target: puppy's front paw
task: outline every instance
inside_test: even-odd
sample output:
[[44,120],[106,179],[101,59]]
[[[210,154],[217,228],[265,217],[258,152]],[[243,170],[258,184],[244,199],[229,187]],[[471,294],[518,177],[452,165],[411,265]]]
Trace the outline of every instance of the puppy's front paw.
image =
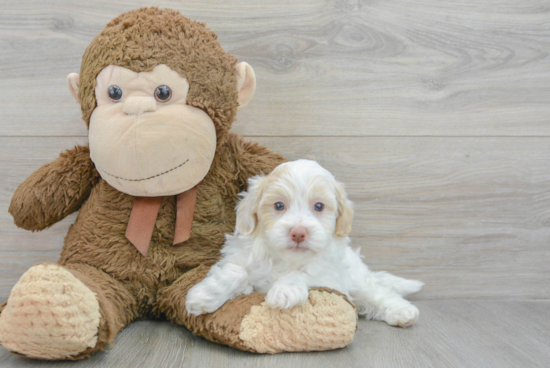
[[268,305],[272,308],[287,310],[299,305],[303,305],[308,299],[309,295],[307,288],[308,287],[289,284],[279,283],[275,283],[269,290],[265,299]]
[[214,292],[207,287],[199,283],[190,289],[187,295],[186,300],[186,306],[187,312],[191,315],[199,315],[205,313],[211,313],[215,311],[221,307],[227,300],[223,300],[216,296]]
[[411,304],[395,309],[391,309],[386,312],[385,320],[389,325],[394,326],[399,326],[404,328],[409,327],[416,322],[419,316],[419,312],[418,308]]

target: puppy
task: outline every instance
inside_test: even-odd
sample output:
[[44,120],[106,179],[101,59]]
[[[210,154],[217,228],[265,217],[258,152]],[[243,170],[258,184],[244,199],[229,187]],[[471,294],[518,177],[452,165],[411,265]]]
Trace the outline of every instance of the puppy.
[[353,216],[352,204],[347,198],[343,185],[336,181],[332,174],[315,162],[308,160],[298,160],[280,165],[269,175],[250,178],[248,192],[241,193],[241,200],[237,206],[236,229],[234,235],[227,235],[221,258],[210,270],[206,278],[187,293],[186,308],[191,315],[214,312],[228,300],[255,291],[267,294],[265,300],[269,306],[287,310],[305,303],[308,299],[308,289],[315,287],[327,287],[340,291],[355,303],[359,314],[370,319],[380,320],[394,326],[408,327],[416,321],[419,315],[418,309],[402,297],[418,291],[424,286],[421,281],[403,279],[384,272],[371,272],[361,260],[360,251],[351,249],[349,237]]

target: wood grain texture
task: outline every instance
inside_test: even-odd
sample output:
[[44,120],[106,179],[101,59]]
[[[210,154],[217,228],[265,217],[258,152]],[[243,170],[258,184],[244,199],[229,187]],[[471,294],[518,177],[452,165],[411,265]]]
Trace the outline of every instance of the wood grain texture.
[[547,367],[550,356],[550,301],[423,301],[417,303],[421,317],[417,324],[408,329],[393,328],[382,322],[360,320],[355,340],[346,348],[330,352],[268,355],[255,355],[211,343],[193,335],[182,327],[165,322],[148,321],[136,322],[120,333],[113,347],[105,352],[99,352],[87,360],[76,362],[45,362],[29,360],[12,355],[0,347],[0,366],[7,368],[16,367],[67,367],[72,366],[96,368],[173,367],[199,368],[286,367],[362,367],[417,367],[421,368],[486,367],[504,368],[509,367]]
[[[427,283],[425,289],[413,299],[482,298],[550,298],[548,258],[550,233],[550,138],[520,138],[384,137],[334,138],[252,138],[274,151],[283,153],[290,159],[307,158],[317,160],[345,184],[356,209],[351,237],[355,246],[360,246],[368,264],[375,270],[387,270],[402,276],[421,279]],[[0,283],[0,296],[5,298],[21,274],[39,259],[41,253],[51,261],[60,250],[69,225],[74,221],[74,215],[45,231],[33,233],[16,228],[7,210],[11,196],[19,183],[40,166],[56,157],[61,150],[86,141],[81,138],[28,137],[24,138],[0,137],[0,240],[0,264],[6,265]]]
[[81,57],[86,46],[108,21],[122,12],[141,6],[155,5],[177,9],[188,16],[205,22],[218,33],[225,48],[254,67],[259,80],[255,100],[241,112],[235,130],[246,135],[297,136],[317,135],[452,136],[550,136],[550,2],[546,0],[502,0],[480,1],[424,0],[411,2],[407,0],[320,0],[261,2],[251,0],[149,1],[118,2],[104,0],[91,2],[18,0],[0,2],[0,136],[66,135],[87,135],[79,111],[66,90],[65,79],[68,73],[79,70]]

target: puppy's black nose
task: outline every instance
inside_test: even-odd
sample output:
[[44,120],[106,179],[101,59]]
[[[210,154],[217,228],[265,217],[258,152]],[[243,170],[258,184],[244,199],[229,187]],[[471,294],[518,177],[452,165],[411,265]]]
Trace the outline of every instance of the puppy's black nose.
[[291,239],[297,243],[303,242],[306,238],[307,232],[306,228],[302,226],[296,226],[298,227],[293,227],[290,232]]

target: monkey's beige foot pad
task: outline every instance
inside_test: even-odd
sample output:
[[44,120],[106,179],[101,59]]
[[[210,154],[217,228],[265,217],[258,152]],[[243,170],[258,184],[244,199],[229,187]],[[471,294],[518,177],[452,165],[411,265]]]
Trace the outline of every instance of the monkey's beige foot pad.
[[299,351],[315,351],[330,350],[346,346],[353,340],[357,324],[357,314],[354,306],[341,295],[321,289],[310,291],[309,300],[302,306],[294,308],[288,311],[282,311],[270,308],[265,302],[251,308],[250,313],[242,320],[239,338],[246,347],[260,353],[271,353]]
[[99,304],[95,294],[71,273],[59,265],[53,264],[39,264],[29,269],[13,288],[5,308],[0,316],[0,343],[7,349],[12,352],[39,359],[63,359],[77,354],[97,344],[97,335],[100,319]]

